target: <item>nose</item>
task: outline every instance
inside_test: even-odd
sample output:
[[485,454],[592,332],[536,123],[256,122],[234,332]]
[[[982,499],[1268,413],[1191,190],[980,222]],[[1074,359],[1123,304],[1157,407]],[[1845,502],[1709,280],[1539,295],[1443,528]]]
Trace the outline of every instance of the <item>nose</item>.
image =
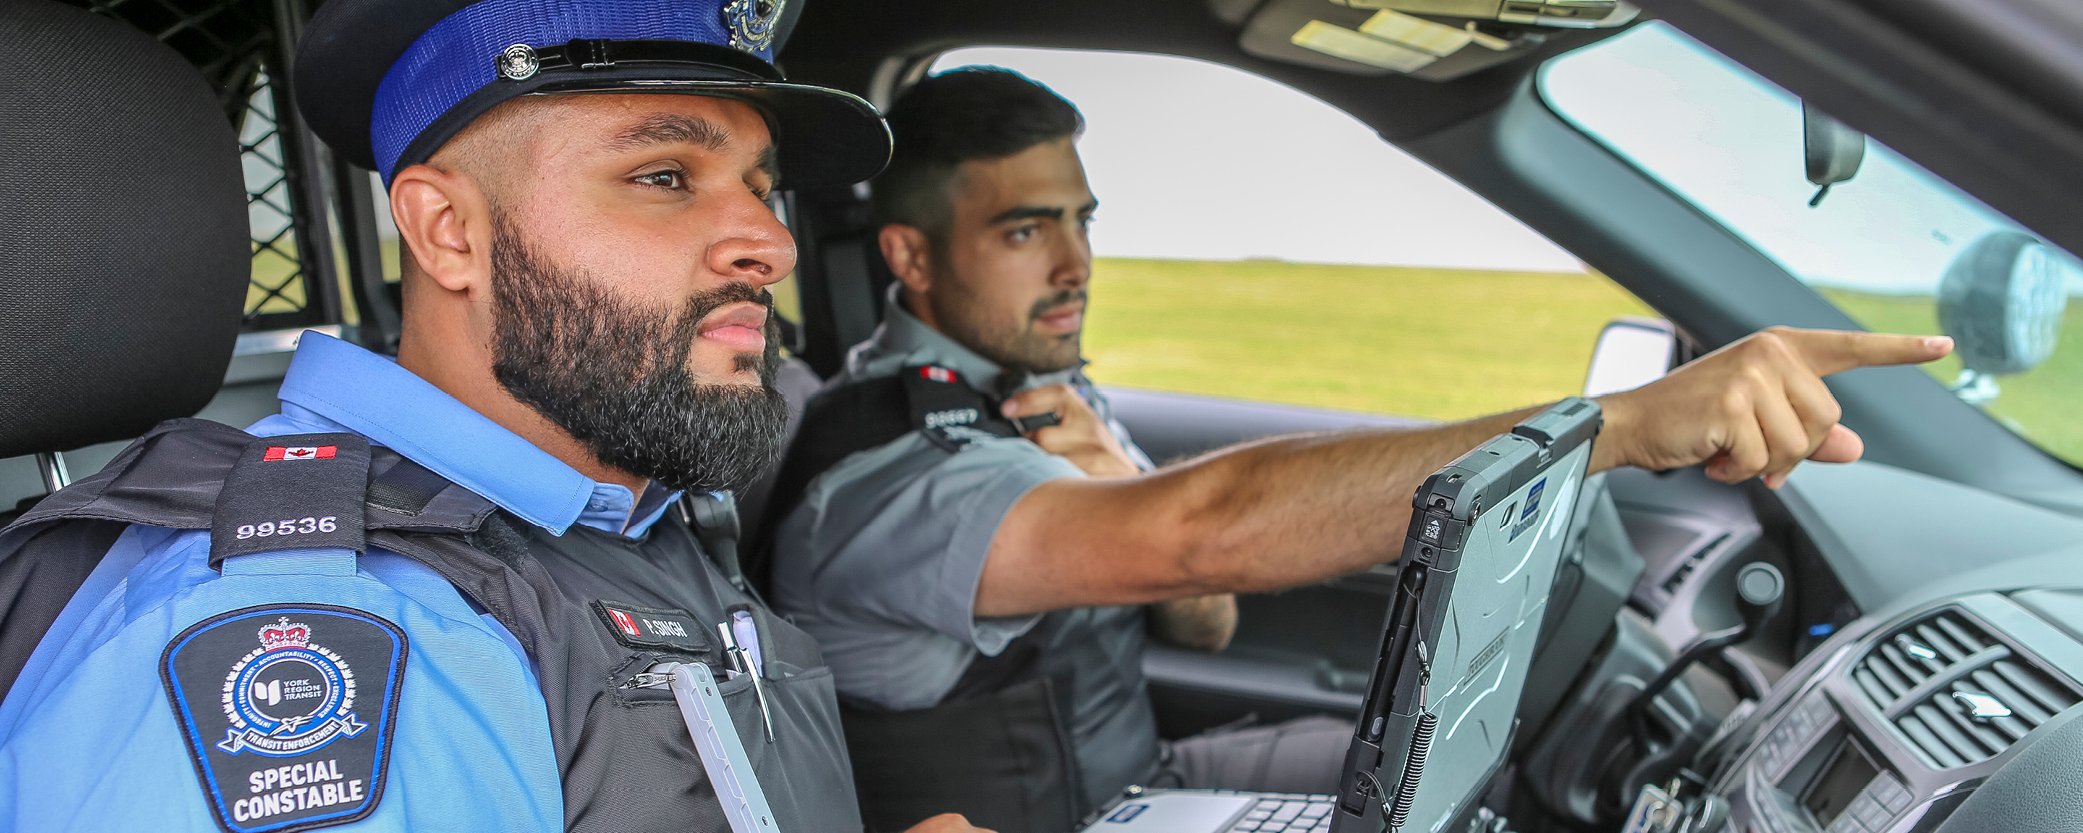
[[762,287],[779,282],[793,271],[796,263],[796,248],[792,235],[767,204],[749,191],[735,200],[719,219],[725,232],[707,249],[707,264],[711,272],[732,281],[746,282]]
[[1084,228],[1075,226],[1073,233],[1061,235],[1057,255],[1057,265],[1051,276],[1052,283],[1063,289],[1074,289],[1082,287],[1089,282],[1093,257],[1089,237]]

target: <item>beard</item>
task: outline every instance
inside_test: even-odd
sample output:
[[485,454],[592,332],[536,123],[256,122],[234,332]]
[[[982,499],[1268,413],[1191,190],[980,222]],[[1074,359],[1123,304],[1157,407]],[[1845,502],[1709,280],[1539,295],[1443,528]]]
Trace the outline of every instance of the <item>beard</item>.
[[1068,304],[1088,300],[1084,288],[1064,290],[1034,303],[1024,319],[1011,326],[984,320],[978,313],[985,306],[967,291],[967,285],[961,281],[938,280],[937,287],[962,288],[961,292],[936,291],[925,296],[937,323],[952,338],[1003,369],[1040,375],[1078,367],[1081,360],[1081,330],[1059,336],[1045,335],[1034,331],[1034,323],[1046,313]]
[[[493,373],[503,389],[582,443],[602,464],[685,491],[736,491],[753,483],[780,456],[787,406],[772,381],[779,364],[779,341],[769,293],[745,283],[734,283],[694,296],[678,309],[656,310],[621,299],[580,270],[563,268],[531,250],[504,217],[497,217],[492,245],[494,332]],[[769,309],[765,353],[739,355],[736,370],[758,372],[759,384],[703,383],[689,364],[702,319],[719,307],[734,302],[760,303]]]

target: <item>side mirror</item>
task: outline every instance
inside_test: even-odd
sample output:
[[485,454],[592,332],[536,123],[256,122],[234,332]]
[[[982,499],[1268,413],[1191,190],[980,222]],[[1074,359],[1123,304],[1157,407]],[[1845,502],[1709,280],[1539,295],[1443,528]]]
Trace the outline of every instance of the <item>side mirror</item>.
[[1866,136],[1803,101],[1803,144],[1807,179],[1819,189],[1809,203],[1810,207],[1818,205],[1833,185],[1851,180],[1862,166],[1866,145]]
[[1665,320],[1631,317],[1614,319],[1602,329],[1593,352],[1583,391],[1585,396],[1598,396],[1633,389],[1659,379],[1674,366],[1679,354],[1679,339],[1674,326]]
[[1938,290],[1938,318],[1942,331],[1956,340],[1956,354],[1964,366],[1953,390],[1970,404],[1984,405],[1999,395],[1996,377],[2026,372],[2047,360],[2056,348],[2067,300],[2066,263],[2041,242],[2022,231],[1994,231],[1972,242],[1947,266]]

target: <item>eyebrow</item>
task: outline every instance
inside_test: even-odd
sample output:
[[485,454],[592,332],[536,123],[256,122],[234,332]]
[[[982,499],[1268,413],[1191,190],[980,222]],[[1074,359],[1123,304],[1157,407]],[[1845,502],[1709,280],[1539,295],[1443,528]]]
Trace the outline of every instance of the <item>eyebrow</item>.
[[728,130],[708,120],[680,114],[661,114],[652,115],[619,133],[609,141],[609,148],[616,150],[629,150],[658,144],[691,143],[713,152],[720,152],[730,144],[732,136]]
[[[1060,207],[1025,205],[1011,208],[1001,212],[990,219],[989,224],[993,225],[1022,220],[1039,218],[1061,220],[1064,214],[1064,209]],[[1080,216],[1092,214],[1098,208],[1098,201],[1094,199],[1077,210]]]
[[[692,144],[710,152],[722,153],[731,145],[733,137],[729,130],[709,120],[682,114],[662,113],[653,115],[619,133],[609,140],[608,149],[615,151],[627,151],[665,144]],[[768,175],[770,181],[779,181],[778,149],[770,142],[761,151],[756,166]]]

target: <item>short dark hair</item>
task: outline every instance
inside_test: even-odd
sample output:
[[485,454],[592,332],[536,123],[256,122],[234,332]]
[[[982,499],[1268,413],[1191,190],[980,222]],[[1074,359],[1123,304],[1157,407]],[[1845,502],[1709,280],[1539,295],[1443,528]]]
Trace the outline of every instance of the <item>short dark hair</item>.
[[1085,122],[1075,106],[1045,86],[1013,70],[992,66],[967,66],[945,71],[917,82],[898,97],[886,114],[895,141],[892,161],[873,184],[872,219],[876,226],[895,223],[918,227],[936,244],[944,241],[951,218],[948,187],[961,162],[1006,158],[1041,144],[1081,133]]

